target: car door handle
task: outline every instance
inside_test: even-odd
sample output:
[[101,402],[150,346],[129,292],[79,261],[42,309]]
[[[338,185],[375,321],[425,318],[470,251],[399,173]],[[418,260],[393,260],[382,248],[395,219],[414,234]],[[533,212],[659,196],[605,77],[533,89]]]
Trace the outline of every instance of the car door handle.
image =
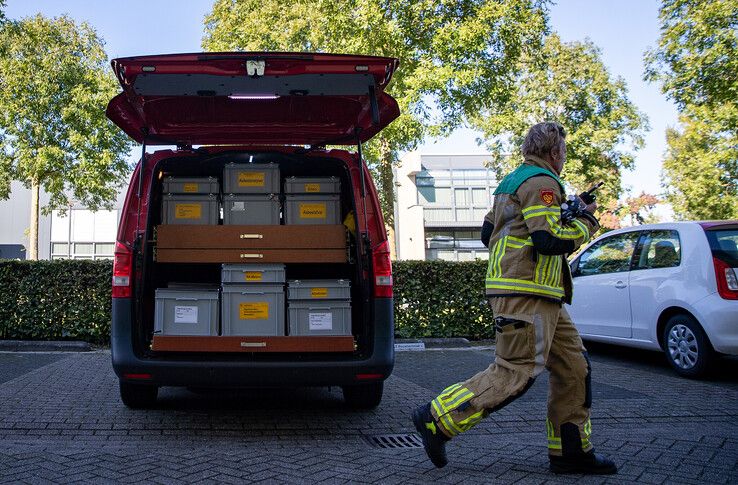
[[618,281],[615,283],[615,287],[619,289],[622,289],[626,287],[627,285],[622,281]]

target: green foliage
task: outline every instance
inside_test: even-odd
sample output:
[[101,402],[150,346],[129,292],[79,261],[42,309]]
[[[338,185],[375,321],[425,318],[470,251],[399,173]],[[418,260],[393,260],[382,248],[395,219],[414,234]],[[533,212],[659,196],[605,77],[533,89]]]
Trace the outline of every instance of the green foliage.
[[86,261],[63,260],[59,261],[0,261],[0,339],[52,340],[71,339],[103,344],[109,342],[111,317],[111,291],[112,263],[108,261]]
[[728,133],[715,131],[716,112],[729,110],[727,105],[717,110],[708,110],[704,107],[692,109],[701,115],[681,115],[682,130],[672,129],[667,130],[667,153],[664,162],[664,170],[666,177],[667,200],[672,204],[675,214],[682,219],[727,219],[738,218],[738,132]]
[[735,105],[738,100],[738,18],[738,0],[662,0],[659,16],[661,24],[661,33],[657,48],[649,51],[645,55],[646,67],[645,80],[662,82],[662,91],[675,101],[682,112],[691,105],[700,106],[705,105],[718,106],[724,103]]
[[661,83],[662,91],[675,101],[680,112],[681,128],[667,130],[668,148],[664,165],[664,185],[677,217],[685,219],[721,219],[738,217],[738,92],[738,0],[663,0],[660,12],[661,34],[657,48],[645,53],[646,66],[645,79]]
[[118,91],[117,83],[108,66],[102,40],[88,23],[77,24],[67,16],[51,19],[38,15],[17,21],[6,21],[0,29],[0,198],[8,198],[11,180],[20,180],[28,186],[38,184],[51,196],[47,210],[68,207],[70,197],[92,209],[109,208],[129,169],[124,158],[130,147],[129,138],[104,117],[106,104]]
[[296,51],[333,52],[390,56],[400,58],[401,65],[388,90],[398,101],[402,115],[366,146],[366,158],[375,173],[386,220],[391,224],[393,215],[392,167],[397,161],[399,152],[414,149],[425,136],[449,132],[486,107],[504,104],[514,95],[521,56],[535,57],[547,28],[546,0],[298,0],[291,2],[276,0],[217,0],[205,20],[205,34],[202,44],[206,50]]
[[616,201],[621,193],[621,169],[633,168],[634,158],[633,152],[643,146],[643,133],[647,126],[647,119],[628,98],[627,86],[622,78],[613,78],[602,61],[600,51],[591,41],[564,43],[554,34],[546,38],[541,64],[527,57],[522,58],[520,68],[522,73],[518,83],[518,93],[509,104],[494,105],[473,120],[473,125],[484,133],[493,154],[514,154],[507,159],[499,157],[492,162],[499,175],[505,174],[522,161],[519,148],[530,126],[541,121],[558,121],[567,131],[567,160],[562,177],[577,193],[587,189],[595,182],[604,181],[605,185],[597,191],[601,206]]
[[487,303],[484,283],[487,266],[486,261],[461,262],[433,261],[394,261],[393,269],[396,336],[402,338],[441,337],[466,337],[474,339],[486,339],[494,337],[494,327],[491,311]]

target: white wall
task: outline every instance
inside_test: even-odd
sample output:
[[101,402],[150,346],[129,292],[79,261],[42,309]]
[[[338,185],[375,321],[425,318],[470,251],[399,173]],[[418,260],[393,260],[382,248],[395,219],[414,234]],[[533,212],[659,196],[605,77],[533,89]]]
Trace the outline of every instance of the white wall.
[[417,195],[417,190],[414,179],[415,173],[421,170],[421,159],[420,152],[408,152],[400,161],[400,166],[395,169],[395,180],[397,195],[396,206],[397,210],[395,227],[396,233],[397,259],[404,260],[425,260],[425,234],[423,220],[423,207],[418,204]]

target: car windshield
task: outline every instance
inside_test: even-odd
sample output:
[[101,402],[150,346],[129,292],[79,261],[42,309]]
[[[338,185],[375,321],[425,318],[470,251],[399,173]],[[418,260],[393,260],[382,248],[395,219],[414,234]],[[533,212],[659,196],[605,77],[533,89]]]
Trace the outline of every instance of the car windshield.
[[738,267],[738,228],[730,228],[705,231],[707,236],[713,256],[734,267]]

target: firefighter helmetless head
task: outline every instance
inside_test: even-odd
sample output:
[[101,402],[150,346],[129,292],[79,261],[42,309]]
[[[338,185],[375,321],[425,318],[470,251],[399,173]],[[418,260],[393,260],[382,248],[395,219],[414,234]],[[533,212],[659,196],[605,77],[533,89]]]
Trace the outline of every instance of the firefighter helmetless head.
[[561,174],[566,158],[566,144],[565,140],[566,134],[564,129],[560,124],[553,122],[543,122],[535,125],[530,128],[521,147],[522,156],[527,157],[532,155],[545,160],[553,167],[557,174]]

